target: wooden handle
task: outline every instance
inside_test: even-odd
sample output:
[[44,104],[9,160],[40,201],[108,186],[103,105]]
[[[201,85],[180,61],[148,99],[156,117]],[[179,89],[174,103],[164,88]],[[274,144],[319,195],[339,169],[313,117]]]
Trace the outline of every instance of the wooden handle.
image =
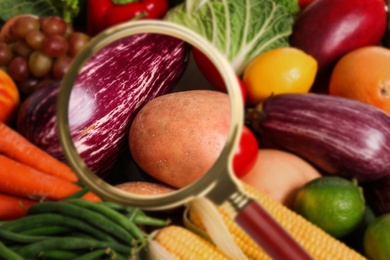
[[240,210],[235,218],[236,223],[267,253],[273,260],[283,260],[287,259],[292,260],[306,260],[313,259],[295,240],[291,235],[284,230],[262,206],[255,201],[249,200],[251,201]]

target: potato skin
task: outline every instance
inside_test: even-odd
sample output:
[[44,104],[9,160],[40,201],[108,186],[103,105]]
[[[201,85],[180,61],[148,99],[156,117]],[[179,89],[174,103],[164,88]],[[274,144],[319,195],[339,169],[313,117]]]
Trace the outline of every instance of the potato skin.
[[129,134],[129,145],[131,153],[136,163],[147,173],[153,177],[173,187],[180,188],[192,183],[205,174],[217,159],[225,144],[230,125],[230,103],[229,96],[225,93],[209,90],[189,90],[167,94],[156,98],[146,104],[137,114],[132,123]]
[[142,195],[160,195],[169,193],[175,191],[175,189],[166,185],[162,184],[143,181],[138,181],[136,182],[126,182],[119,184],[118,183],[115,187],[124,191],[131,193]]

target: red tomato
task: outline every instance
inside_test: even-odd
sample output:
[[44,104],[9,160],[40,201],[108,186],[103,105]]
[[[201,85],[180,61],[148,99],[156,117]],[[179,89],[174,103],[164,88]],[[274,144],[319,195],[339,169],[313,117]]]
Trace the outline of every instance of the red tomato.
[[[200,51],[196,48],[192,48],[194,60],[197,65],[199,69],[207,80],[217,89],[221,91],[226,92],[226,87],[224,82],[219,72],[212,62]],[[244,104],[246,103],[247,98],[247,94],[245,86],[242,80],[237,76],[237,80],[238,80],[240,86]]]
[[252,168],[256,162],[259,150],[259,145],[256,137],[252,131],[248,127],[244,126],[242,132],[238,148],[233,159],[233,169],[236,177],[240,178],[246,175]]

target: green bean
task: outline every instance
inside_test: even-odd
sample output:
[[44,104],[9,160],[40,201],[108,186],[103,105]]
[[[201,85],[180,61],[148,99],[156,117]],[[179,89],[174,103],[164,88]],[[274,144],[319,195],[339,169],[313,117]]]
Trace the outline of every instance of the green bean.
[[124,206],[123,205],[110,201],[100,201],[102,202],[97,202],[97,204],[100,204],[108,207],[121,213],[126,213],[130,208],[130,210],[134,208],[130,207]]
[[[133,260],[138,259],[136,255],[127,255],[125,256],[116,252],[110,248],[106,249],[98,249],[94,251],[86,253],[85,254],[71,260],[85,260],[104,259],[127,260],[131,259]],[[104,258],[101,257],[105,256],[104,257]]]
[[32,215],[28,215],[15,221],[8,223],[2,226],[3,229],[10,231],[18,231],[23,230],[27,228],[47,226],[54,225],[62,225],[74,228],[74,229],[81,230],[94,236],[98,239],[105,241],[109,241],[113,242],[118,241],[109,234],[100,230],[81,220],[77,218],[67,216],[53,213],[41,213],[43,214]]
[[55,238],[41,241],[33,243],[24,247],[19,250],[19,254],[25,257],[37,257],[42,252],[49,250],[79,250],[84,249],[93,250],[105,248],[111,248],[116,251],[122,254],[130,255],[131,249],[130,247],[117,243],[101,241],[90,239],[81,238],[75,237],[65,237],[61,238]]
[[74,252],[65,250],[61,250],[54,249],[50,250],[45,250],[40,252],[38,257],[40,258],[47,259],[76,259],[79,255],[79,253]]
[[146,234],[134,223],[128,220],[125,216],[110,208],[96,203],[85,200],[79,199],[74,199],[72,200],[67,200],[66,203],[70,203],[78,207],[90,210],[95,212],[101,215],[115,223],[116,223],[122,227],[135,237],[137,241],[141,242],[141,244],[144,244],[146,240]]
[[133,222],[138,225],[158,226],[165,226],[169,224],[170,222],[170,220],[165,220],[148,216],[147,215],[143,216],[144,215],[139,215],[134,218]]
[[25,244],[21,244],[18,243],[10,245],[5,245],[15,252],[19,252],[20,249],[24,246],[25,246]]
[[3,239],[14,242],[25,243],[31,243],[45,239],[49,238],[51,237],[45,236],[34,236],[21,234],[6,230],[2,229],[0,229],[0,238]]
[[125,206],[121,205],[114,202],[108,201],[101,201],[103,202],[98,202],[98,204],[101,204],[117,211],[127,216],[147,215],[140,209],[127,206]]
[[0,259],[4,259],[8,260],[12,259],[13,260],[23,260],[23,258],[17,253],[11,249],[9,248],[4,244],[0,241]]
[[44,235],[61,234],[69,232],[74,229],[67,226],[42,226],[38,227],[34,227],[30,229],[22,230],[19,232],[20,234],[31,235]]
[[0,227],[5,224],[11,222],[12,222],[12,220],[8,220],[6,221],[0,221]]
[[[67,236],[71,236],[83,238],[96,239],[94,236],[86,233],[75,231],[68,233]],[[100,241],[104,241],[106,240],[102,240]],[[117,242],[119,243],[118,240]]]
[[76,218],[85,221],[94,226],[108,233],[129,245],[133,242],[133,236],[122,227],[114,222],[108,219],[103,215],[87,209],[68,203],[66,199],[65,201],[51,202],[48,201],[43,203],[38,203],[29,208],[28,214],[36,214],[40,213],[53,212],[62,214]]
[[127,219],[135,223],[136,224],[140,224],[154,226],[165,226],[170,223],[170,220],[164,220],[159,218],[155,218],[147,215],[145,212],[138,208],[129,207],[118,204],[113,202],[107,201],[102,201],[104,202],[100,202],[97,204],[102,204],[118,212],[122,213],[126,215]]
[[[111,254],[110,250],[106,249],[100,249],[90,252],[87,253],[83,255],[73,259],[74,260],[89,260],[100,259],[101,256],[107,255],[111,255]],[[110,259],[115,259],[111,257],[110,257]]]
[[128,220],[133,221],[134,221],[134,219],[138,216],[145,216],[144,212],[141,210],[137,208],[135,208],[130,210],[126,213],[125,214]]

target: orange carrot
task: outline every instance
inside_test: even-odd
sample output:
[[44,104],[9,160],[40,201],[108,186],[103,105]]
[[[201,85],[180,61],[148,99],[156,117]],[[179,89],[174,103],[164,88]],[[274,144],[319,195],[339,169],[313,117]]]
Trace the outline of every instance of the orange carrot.
[[[49,175],[36,169],[9,158],[3,155],[0,155],[0,192],[1,192],[35,200],[61,200],[81,190],[82,188],[74,183],[55,176]],[[95,201],[99,199],[96,195],[87,193],[83,198],[87,200]]]
[[28,209],[38,201],[35,201],[6,194],[0,193],[0,220],[11,220],[16,219],[22,217],[26,214]]
[[0,122],[0,153],[12,158],[26,165],[28,165],[38,170],[57,177],[70,181],[74,182],[78,181],[78,177],[72,170],[69,166],[53,157],[43,150],[33,144],[20,134],[5,124]]
[[90,192],[86,193],[83,197],[82,195],[82,199],[87,200],[93,202],[101,202],[102,200],[101,198],[94,193],[93,192]]

